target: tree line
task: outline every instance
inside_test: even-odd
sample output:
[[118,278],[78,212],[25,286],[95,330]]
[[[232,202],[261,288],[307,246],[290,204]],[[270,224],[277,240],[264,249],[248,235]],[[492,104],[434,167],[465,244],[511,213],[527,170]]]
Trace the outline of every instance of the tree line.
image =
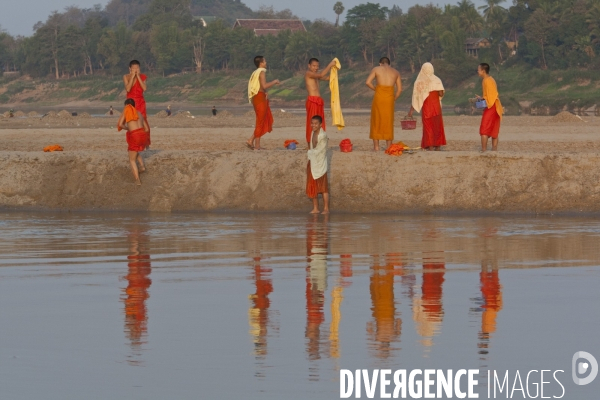
[[[375,65],[380,56],[388,56],[398,68],[416,71],[423,62],[430,61],[451,80],[459,81],[472,73],[476,60],[465,51],[465,43],[468,38],[485,38],[490,45],[479,50],[479,60],[498,66],[520,64],[543,69],[596,68],[600,51],[600,0],[514,0],[511,4],[504,0],[488,0],[484,6],[478,8],[469,0],[439,7],[432,5],[416,5],[405,11],[396,6],[390,8],[368,2],[346,10],[342,2],[331,3],[328,9],[336,18],[335,24],[323,19],[304,21],[307,32],[282,32],[275,36],[256,36],[252,30],[232,28],[234,18],[296,18],[290,10],[275,11],[271,6],[252,11],[239,0],[112,0],[104,9],[99,6],[89,9],[69,7],[62,12],[53,12],[46,21],[35,24],[33,36],[16,38],[5,32],[0,32],[0,66],[3,71],[18,71],[33,76],[52,76],[58,79],[83,75],[123,73],[130,58],[138,59],[146,71],[169,74],[185,71],[208,71],[253,68],[252,59],[257,54],[265,55],[273,70],[301,70],[310,57],[338,58],[349,67]],[[213,15],[220,18],[205,27],[194,15]],[[344,11],[348,11],[342,23],[339,18]]]

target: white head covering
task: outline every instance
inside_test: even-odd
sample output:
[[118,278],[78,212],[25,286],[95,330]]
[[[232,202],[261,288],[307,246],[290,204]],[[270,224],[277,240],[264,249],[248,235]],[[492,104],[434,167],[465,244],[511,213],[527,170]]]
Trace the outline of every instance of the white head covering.
[[416,112],[420,112],[421,109],[430,92],[435,91],[441,91],[445,89],[440,79],[434,75],[434,66],[428,62],[423,64],[420,72],[415,82],[413,90],[412,105]]

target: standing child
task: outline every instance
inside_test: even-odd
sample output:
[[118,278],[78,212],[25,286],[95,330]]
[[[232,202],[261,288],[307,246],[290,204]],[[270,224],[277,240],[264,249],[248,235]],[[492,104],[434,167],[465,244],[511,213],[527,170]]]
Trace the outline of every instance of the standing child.
[[[140,111],[147,125],[149,126],[147,120],[146,103],[144,97],[144,93],[147,88],[147,79],[146,75],[141,73],[140,66],[140,62],[137,60],[132,60],[129,64],[129,74],[123,76],[123,79],[128,99],[133,99],[135,103],[135,108]],[[148,133],[148,147],[151,143],[150,138],[150,131],[148,127],[147,135]]]
[[[255,129],[252,135],[246,142],[247,147],[254,150],[263,150],[260,144],[260,140],[262,136],[272,131],[273,119],[267,94],[267,90],[272,87],[280,84],[280,80],[276,80],[266,83],[267,62],[264,56],[255,56],[254,63],[257,69],[253,73],[250,78],[248,86],[248,97],[251,104],[252,102],[256,117]],[[216,116],[216,108],[213,106],[213,115]]]
[[322,214],[329,214],[329,199],[327,173],[328,169],[327,154],[328,137],[326,133],[322,128],[322,124],[323,120],[321,116],[316,115],[311,118],[311,126],[312,130],[309,143],[307,171],[307,181],[306,192],[308,196],[313,202],[313,209],[310,214],[319,214],[318,194],[321,193],[323,197],[324,207]]
[[132,98],[125,101],[125,106],[117,126],[118,130],[127,129],[126,138],[128,146],[129,159],[134,177],[137,185],[141,185],[139,174],[145,172],[144,162],[140,153],[145,150],[149,143],[149,127],[141,112],[135,109],[135,102]]
[[503,111],[498,92],[496,81],[489,74],[490,66],[486,63],[481,63],[478,67],[478,75],[482,78],[483,96],[477,96],[478,99],[484,98],[488,106],[484,110],[480,128],[481,143],[482,147],[481,152],[485,152],[487,149],[488,138],[492,138],[492,151],[497,151],[498,143],[498,138]]

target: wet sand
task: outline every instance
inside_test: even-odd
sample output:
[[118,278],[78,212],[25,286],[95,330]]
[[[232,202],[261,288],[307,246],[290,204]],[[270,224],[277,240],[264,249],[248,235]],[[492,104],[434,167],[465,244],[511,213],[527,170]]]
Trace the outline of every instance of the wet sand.
[[[0,120],[0,206],[59,209],[111,209],[150,211],[203,210],[309,211],[310,205],[304,193],[306,156],[303,150],[304,121],[302,117],[276,112],[275,131],[263,137],[262,144],[268,151],[251,151],[243,145],[253,128],[253,120],[249,115],[187,118],[149,118],[152,129],[152,149],[145,154],[148,166],[141,189],[134,186],[128,166],[124,134],[115,132],[116,118],[29,118]],[[369,116],[348,116],[345,130],[328,129],[331,152],[330,184],[333,210],[346,212],[473,211],[542,213],[563,212],[600,212],[600,174],[597,133],[600,128],[600,118],[584,117],[585,123],[552,123],[549,117],[505,117],[502,126],[499,152],[480,155],[479,150],[478,117],[445,116],[447,144],[443,152],[418,152],[397,157],[372,152],[369,137]],[[398,126],[395,137],[412,147],[420,146],[420,123],[416,131],[402,131]],[[348,154],[339,152],[338,143],[346,137],[354,142],[354,152]],[[285,139],[297,139],[301,144],[299,151],[283,150]],[[61,153],[42,153],[42,147],[57,143],[66,149]]]

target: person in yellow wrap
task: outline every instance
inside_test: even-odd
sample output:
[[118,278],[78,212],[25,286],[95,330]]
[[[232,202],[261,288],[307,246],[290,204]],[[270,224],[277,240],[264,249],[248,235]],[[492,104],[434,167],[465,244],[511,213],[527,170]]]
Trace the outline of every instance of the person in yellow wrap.
[[478,67],[478,74],[482,79],[483,96],[477,95],[478,100],[482,98],[486,100],[487,106],[484,110],[480,128],[481,143],[482,147],[481,152],[485,152],[487,149],[488,138],[492,138],[492,151],[497,151],[498,147],[498,138],[503,112],[503,108],[500,101],[496,81],[489,75],[490,67],[488,63],[481,63]]
[[254,63],[257,68],[251,76],[248,86],[248,97],[253,106],[256,116],[255,129],[252,135],[246,142],[246,146],[253,150],[264,150],[260,145],[260,138],[267,133],[272,132],[273,118],[268,99],[267,90],[273,86],[281,84],[279,80],[266,83],[267,62],[264,56],[255,56]]
[[331,108],[332,120],[332,125],[337,126],[338,130],[342,130],[345,126],[341,108],[338,77],[338,72],[341,68],[341,64],[337,58],[334,58],[333,62],[335,63],[331,70],[330,75]]
[[[398,99],[402,92],[401,75],[396,69],[392,68],[390,60],[386,57],[382,57],[379,62],[379,66],[372,69],[372,70],[366,81],[366,85],[375,92],[372,104],[370,130],[370,137],[373,141],[374,147],[374,151],[380,151],[379,140],[386,140],[387,147],[391,146],[394,136],[394,117],[395,101]],[[375,78],[377,82],[377,86],[373,85]]]

